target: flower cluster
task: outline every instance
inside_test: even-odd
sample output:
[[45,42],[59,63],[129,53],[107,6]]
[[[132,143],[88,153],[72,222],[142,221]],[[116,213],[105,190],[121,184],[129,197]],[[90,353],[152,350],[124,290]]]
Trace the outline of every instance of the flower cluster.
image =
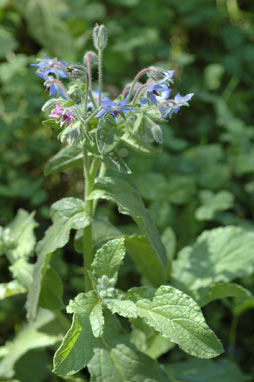
[[52,117],[60,120],[60,127],[61,127],[65,124],[69,125],[70,127],[75,119],[75,118],[72,113],[72,112],[67,109],[66,108],[61,106],[60,104],[56,103],[56,107],[49,115],[49,117]]
[[[64,61],[59,61],[55,58],[52,59],[46,56],[37,63],[31,65],[37,67],[36,74],[44,79],[44,84],[50,96],[56,95],[60,99],[53,99],[48,110],[50,111],[49,117],[57,120],[61,128],[81,126],[81,130],[86,133],[82,135],[90,138],[96,134],[90,134],[90,130],[96,131],[99,119],[104,119],[111,115],[116,125],[122,129],[126,122],[126,129],[128,124],[128,115],[142,113],[142,118],[133,118],[141,121],[143,117],[146,124],[151,131],[152,136],[156,141],[160,143],[161,139],[160,127],[157,126],[158,116],[162,119],[171,118],[173,114],[178,112],[182,106],[188,106],[188,101],[192,98],[193,93],[182,96],[178,93],[171,99],[174,70],[167,70],[163,68],[155,66],[151,66],[143,69],[136,75],[132,82],[125,86],[121,96],[113,101],[104,95],[102,84],[102,52],[105,48],[107,44],[107,32],[105,27],[96,25],[93,34],[94,44],[98,54],[92,51],[88,51],[84,56],[84,65],[78,64],[70,65]],[[97,89],[93,90],[92,82],[93,78],[92,66],[98,66],[98,80]],[[71,82],[67,88],[62,80],[69,79]],[[140,81],[144,75],[146,76],[146,81]],[[147,135],[145,139],[150,139]]]

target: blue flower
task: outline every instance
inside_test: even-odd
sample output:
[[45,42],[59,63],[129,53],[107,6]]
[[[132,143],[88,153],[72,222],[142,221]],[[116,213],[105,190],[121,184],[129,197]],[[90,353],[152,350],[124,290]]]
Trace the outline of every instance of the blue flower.
[[125,114],[130,111],[136,112],[135,111],[134,109],[131,109],[127,106],[124,105],[128,104],[128,94],[127,96],[124,100],[124,101],[118,103],[114,102],[109,99],[106,99],[106,96],[102,101],[102,106],[104,106],[102,110],[97,113],[95,117],[100,118],[98,117],[103,117],[105,114],[110,113],[113,117],[115,121],[116,121],[118,117],[121,113]]
[[44,59],[39,59],[40,62],[37,64],[31,64],[31,66],[36,66],[40,69],[36,71],[37,75],[45,79],[45,77],[51,74],[55,74],[58,77],[64,78],[68,78],[68,76],[65,71],[68,64],[67,62],[61,61],[57,61],[56,59],[52,59],[48,58],[45,54]]
[[[92,90],[92,94],[95,102],[98,107],[99,101],[99,90],[97,89],[93,91]],[[87,108],[89,110],[94,108],[94,107],[93,103],[91,101],[89,103],[88,101]],[[102,100],[102,106],[104,101],[108,101],[113,102],[107,97],[103,97]],[[90,100],[90,97],[88,97],[89,99]]]
[[184,96],[181,96],[180,93],[177,93],[175,97],[170,104],[161,106],[160,109],[161,112],[165,111],[161,118],[163,119],[167,117],[167,116],[171,117],[173,113],[178,113],[180,107],[184,106],[188,106],[188,104],[187,102],[191,99],[194,94],[192,93],[190,93]]
[[165,83],[163,82],[171,83],[173,82],[172,78],[175,72],[175,70],[166,70],[163,68],[155,66],[151,66],[150,69],[151,70],[147,73],[149,78],[150,78],[159,83]]
[[[171,91],[166,84],[162,84],[154,83],[147,89],[147,96],[153,104],[157,106],[157,101],[156,96],[160,96],[159,91],[162,95],[163,92],[168,94],[169,92],[169,95]],[[147,99],[144,98],[140,101],[141,105],[147,103]]]
[[168,82],[172,82],[172,78],[175,72],[175,70],[171,70],[169,71],[165,71],[163,75],[163,77],[160,81],[161,83]]

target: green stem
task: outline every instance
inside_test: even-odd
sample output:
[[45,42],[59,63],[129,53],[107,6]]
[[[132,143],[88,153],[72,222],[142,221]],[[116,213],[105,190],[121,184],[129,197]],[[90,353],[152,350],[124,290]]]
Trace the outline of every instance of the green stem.
[[236,334],[239,318],[239,316],[238,315],[234,315],[232,321],[230,329],[229,338],[229,351],[230,349],[229,356],[230,358],[234,358],[233,355],[234,350],[236,342]]
[[89,273],[93,259],[92,233],[92,220],[94,212],[93,207],[93,201],[88,199],[89,194],[91,193],[94,187],[94,182],[95,178],[100,162],[98,158],[94,159],[90,168],[89,157],[84,146],[83,151],[84,173],[85,182],[85,186],[84,199],[85,199],[84,210],[86,214],[90,220],[90,224],[85,227],[83,233],[83,256],[84,268],[85,286],[85,290],[88,291],[92,289],[92,283],[89,276]]
[[85,93],[84,108],[84,113],[86,116],[87,110],[88,97],[89,85],[89,77],[87,74],[86,79],[86,88]]
[[103,81],[102,74],[102,63],[103,51],[100,47],[98,50],[98,72],[99,88],[99,106],[101,106],[102,92],[102,85]]

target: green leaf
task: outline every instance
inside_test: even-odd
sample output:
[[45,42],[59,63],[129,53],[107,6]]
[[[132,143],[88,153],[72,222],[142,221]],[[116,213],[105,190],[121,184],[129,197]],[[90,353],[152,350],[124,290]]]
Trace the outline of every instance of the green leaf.
[[198,220],[212,220],[216,212],[221,211],[223,211],[232,208],[233,206],[234,197],[233,194],[227,191],[221,191],[214,195],[211,191],[207,190],[202,190],[200,193],[201,200],[203,205],[197,209],[196,213],[195,215]]
[[93,308],[90,314],[90,322],[92,330],[94,337],[100,337],[103,335],[104,327],[104,318],[102,309],[102,305],[99,301]]
[[67,313],[74,313],[71,327],[65,336],[61,345],[56,352],[54,356],[54,367],[53,371],[58,375],[63,377],[72,375],[84,368],[93,356],[93,349],[95,340],[91,326],[90,319],[90,315],[94,308],[98,302],[98,298],[95,291],[91,291],[85,294],[83,293],[77,296],[73,302],[72,300],[67,308]]
[[233,283],[218,283],[208,288],[201,289],[197,291],[197,294],[195,294],[195,300],[198,301],[198,302],[201,307],[206,305],[212,301],[222,298],[227,297],[252,297],[252,295],[250,291],[240,285]]
[[254,270],[254,254],[253,250],[254,244],[254,233],[246,231],[242,228],[231,226],[218,228],[208,231],[204,231],[198,238],[195,244],[191,247],[184,248],[179,254],[177,259],[173,264],[173,269],[172,276],[174,279],[174,284],[181,289],[188,291],[192,291],[208,287],[218,282],[228,282],[236,278],[252,274]]
[[62,299],[63,291],[63,286],[62,281],[58,273],[54,269],[49,266],[46,271],[44,276],[41,282],[41,289],[39,299],[39,305],[45,309],[54,310],[61,310],[64,306]]
[[[107,220],[103,218],[98,218],[93,220],[92,225],[92,239],[94,247],[98,248],[100,247],[106,242],[112,239],[123,236],[123,233],[116,227]],[[75,236],[75,250],[80,253],[82,253],[83,249],[83,230],[78,230]]]
[[58,0],[54,1],[54,7],[52,8],[51,0],[14,0],[14,4],[27,21],[29,31],[36,41],[54,54],[59,57],[62,56],[63,52],[67,52],[71,50],[72,46],[72,40],[67,26],[63,23],[59,17],[58,14],[67,10],[62,1]]
[[133,235],[131,236],[126,236],[125,239],[127,253],[131,256],[132,259],[136,264],[140,272],[155,286],[160,286],[164,279],[165,282],[165,276],[163,279],[163,274],[164,270],[160,262],[159,262],[155,251],[148,239],[145,236]]
[[40,309],[38,313],[37,319],[32,324],[26,325],[19,331],[14,340],[6,345],[8,352],[6,356],[0,361],[0,376],[2,377],[11,378],[14,374],[14,367],[17,360],[27,352],[32,349],[44,347],[52,345],[60,341],[60,336],[56,335],[50,335],[44,332],[40,331],[44,326],[52,322],[56,318],[52,312],[46,310]]
[[96,139],[99,152],[104,155],[107,154],[113,150],[117,145],[121,137],[122,133],[118,130],[117,131],[117,126],[112,116],[110,114],[107,118],[99,120],[98,127],[96,131]]
[[4,231],[8,230],[12,240],[11,246],[6,245],[6,254],[9,259],[12,263],[16,261],[21,258],[26,258],[30,257],[33,253],[34,248],[36,241],[34,233],[34,228],[38,226],[34,219],[34,212],[29,213],[23,209],[19,209],[16,216],[12,222],[4,229]]
[[236,364],[226,359],[222,359],[218,361],[206,360],[191,359],[183,362],[173,363],[168,366],[166,366],[166,370],[170,378],[170,381],[175,382],[181,381],[182,382],[196,382],[200,381],[205,382],[245,382],[246,378]]
[[139,351],[141,351],[152,358],[155,359],[166,353],[176,345],[171,342],[166,338],[162,336],[159,332],[155,331],[152,327],[148,326],[140,317],[136,319],[132,319],[131,322],[132,329],[131,336],[131,342],[137,347]]
[[137,310],[136,306],[133,302],[129,300],[125,300],[117,298],[105,298],[104,297],[103,302],[112,313],[114,314],[116,313],[124,317],[131,318],[136,318],[137,316]]
[[153,288],[145,287],[133,288],[128,291],[128,296],[132,301],[136,303],[139,317],[143,318],[147,324],[151,326],[172,342],[176,343],[186,352],[194,356],[201,358],[211,358],[217,356],[223,352],[223,348],[219,340],[210,328],[206,325],[205,320],[200,309],[197,304],[193,299],[182,292],[170,286],[162,286],[155,291]]
[[120,326],[116,317],[108,315],[105,327],[105,333],[102,339],[97,339],[94,351],[94,355],[88,364],[88,368],[92,378],[90,379],[94,382],[138,382],[142,381],[153,382],[168,382],[168,378],[164,371],[159,366],[156,362],[144,354],[138,351],[133,345],[129,343],[127,335]]
[[156,255],[154,260],[161,269],[161,281],[165,280],[165,269],[167,264],[167,260],[164,247],[162,243],[158,232],[152,221],[150,216],[136,190],[131,187],[130,184],[125,181],[119,179],[105,178],[100,179],[96,182],[94,191],[90,194],[89,198],[94,199],[106,199],[115,202],[118,206],[120,212],[126,215],[130,215],[135,221],[143,232],[145,233],[153,248]]
[[16,280],[12,280],[12,281],[5,283],[0,283],[0,300],[2,300],[8,297],[9,297],[22,293],[24,293],[28,290],[23,286]]
[[68,242],[71,229],[80,229],[89,224],[89,220],[84,212],[84,202],[80,199],[69,197],[71,198],[64,198],[53,204],[51,208],[51,212],[53,223],[47,230],[43,239],[38,243],[37,247],[38,259],[36,265],[35,263],[33,281],[30,287],[26,304],[27,314],[28,319],[32,320],[35,318],[39,296],[42,277],[43,277],[52,253],[58,248],[62,247]]
[[121,263],[123,260],[125,255],[125,251],[124,238],[115,239],[108,242],[101,248],[96,252],[91,268],[94,276],[98,279],[105,275],[109,278],[114,278],[116,281],[118,271]]
[[116,171],[126,174],[131,174],[131,171],[120,155],[115,151],[113,151],[105,155],[103,155],[99,156],[102,161],[103,162],[110,168]]
[[145,142],[140,138],[136,136],[131,135],[131,134],[126,133],[121,137],[121,141],[127,145],[131,148],[140,153],[147,155],[153,155],[158,153],[162,150],[160,148],[156,147],[155,147],[147,142]]
[[82,161],[83,155],[81,147],[77,145],[70,145],[72,146],[67,146],[63,148],[47,162],[47,163],[44,170],[45,175],[47,175],[59,172],[64,170],[68,168],[72,168],[78,165],[83,162]]
[[43,239],[38,243],[37,250],[40,257],[49,253],[53,253],[57,248],[61,248],[68,242],[71,228],[77,230],[83,228],[89,224],[89,219],[86,215],[84,211],[84,202],[80,199],[75,198],[71,197],[67,197],[58,201],[52,205],[51,210],[51,214],[53,223],[47,230]]
[[7,53],[12,51],[16,49],[18,44],[17,43],[13,35],[7,30],[3,27],[1,27],[0,30],[0,58],[4,58]]

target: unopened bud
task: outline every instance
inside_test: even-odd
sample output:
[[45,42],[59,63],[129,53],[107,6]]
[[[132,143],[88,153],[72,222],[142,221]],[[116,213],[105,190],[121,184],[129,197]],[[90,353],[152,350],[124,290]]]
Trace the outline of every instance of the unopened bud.
[[85,53],[83,60],[83,61],[86,66],[92,65],[90,66],[97,65],[98,61],[98,57],[96,53],[92,51],[89,51]]
[[101,49],[104,50],[107,44],[107,30],[105,26],[96,24],[93,31],[93,39],[94,45],[97,50]]

